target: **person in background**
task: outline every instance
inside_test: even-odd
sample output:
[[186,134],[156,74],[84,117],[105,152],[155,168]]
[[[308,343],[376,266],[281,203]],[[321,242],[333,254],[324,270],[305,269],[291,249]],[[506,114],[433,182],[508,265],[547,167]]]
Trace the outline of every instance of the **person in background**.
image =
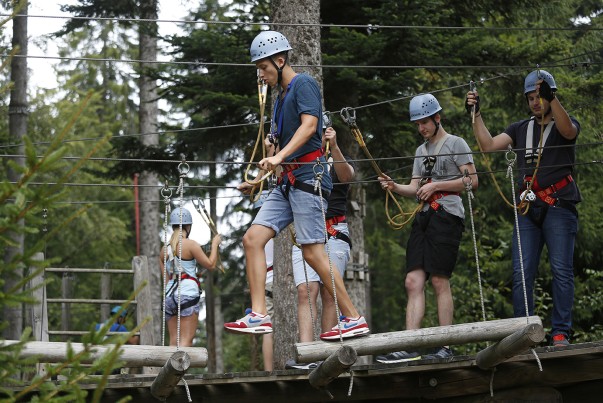
[[[330,155],[327,156],[333,183],[333,189],[329,197],[325,215],[328,235],[328,252],[333,268],[343,277],[350,255],[352,245],[346,220],[347,204],[347,198],[350,184],[355,175],[355,167],[350,157],[344,156],[337,142],[337,133],[330,125],[330,118],[323,113],[323,150],[329,144]],[[312,323],[312,318],[317,318],[317,302],[319,293],[322,301],[321,328],[323,333],[328,331],[337,325],[337,317],[334,299],[328,291],[327,287],[332,287],[331,283],[323,284],[318,275],[308,263],[304,262],[300,248],[293,244],[292,251],[292,256],[294,280],[297,287],[299,342],[314,342],[314,327]],[[293,360],[288,360],[285,368],[298,369],[312,369],[317,367],[317,363],[298,363]],[[337,339],[339,335],[334,333],[333,338]]]
[[[517,155],[517,162],[519,170],[517,200],[518,205],[529,203],[527,215],[518,214],[519,239],[516,227],[513,232],[513,297],[514,316],[519,317],[534,314],[534,284],[543,248],[546,244],[553,278],[552,285],[553,306],[551,324],[552,346],[564,347],[569,345],[574,297],[573,255],[578,226],[578,213],[575,205],[581,201],[581,195],[573,176],[576,152],[576,143],[580,130],[580,123],[567,113],[556,94],[557,88],[553,75],[544,70],[536,70],[529,73],[524,79],[524,95],[532,117],[512,123],[500,134],[492,137],[484,122],[478,92],[469,91],[466,96],[466,106],[469,111],[475,109],[473,132],[483,151],[507,150],[510,145]],[[524,297],[524,278],[527,301]],[[542,153],[538,148],[542,139]],[[521,242],[521,255],[519,251],[519,241]]]
[[[408,296],[406,315],[406,330],[420,329],[425,312],[425,286],[430,279],[436,296],[439,326],[452,326],[454,308],[450,281],[456,262],[464,225],[465,212],[460,194],[470,182],[472,191],[478,188],[478,179],[471,151],[464,139],[447,133],[442,124],[441,107],[437,99],[432,94],[421,94],[411,100],[409,109],[411,121],[415,123],[418,133],[425,142],[416,149],[411,182],[406,185],[397,184],[388,176],[379,177],[382,187],[424,203],[423,208],[414,218],[406,250],[406,274],[405,285]],[[383,363],[397,363],[421,358],[418,352],[399,351],[376,357],[377,361]],[[435,353],[426,355],[422,359],[451,359],[453,354],[449,346],[441,346]]]
[[[162,247],[159,256],[159,260],[162,277],[168,280],[165,291],[165,318],[168,328],[171,346],[178,345],[177,335],[181,336],[179,345],[183,347],[192,346],[198,323],[198,317],[200,310],[199,304],[201,292],[200,282],[197,276],[197,263],[209,270],[215,270],[218,254],[218,250],[221,239],[220,235],[215,235],[211,242],[211,251],[208,258],[202,248],[196,241],[189,239],[193,222],[191,212],[185,208],[178,207],[171,212],[169,222],[172,227],[173,231],[170,241]],[[178,313],[180,316],[180,328],[178,333]],[[167,255],[166,264],[164,268],[164,254]]]
[[[108,331],[109,332],[130,332],[125,325],[127,318],[127,310],[119,306],[114,306],[111,311],[111,314],[115,319]],[[134,335],[129,337],[125,344],[136,345],[140,343],[140,339],[138,335]],[[95,329],[98,330],[103,326],[103,323],[98,323]]]

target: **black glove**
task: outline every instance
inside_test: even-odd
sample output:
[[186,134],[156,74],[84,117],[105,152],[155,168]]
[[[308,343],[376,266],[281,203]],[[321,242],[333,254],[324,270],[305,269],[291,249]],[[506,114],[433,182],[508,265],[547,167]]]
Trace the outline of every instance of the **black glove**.
[[480,99],[478,95],[475,99],[476,103],[474,105],[470,105],[469,106],[467,96],[465,102],[465,107],[468,113],[471,113],[473,110],[473,106],[475,106],[475,113],[478,113],[480,109]]
[[555,94],[556,90],[553,90],[548,83],[544,79],[540,84],[539,92],[539,96],[544,99],[548,101],[549,103],[555,98]]

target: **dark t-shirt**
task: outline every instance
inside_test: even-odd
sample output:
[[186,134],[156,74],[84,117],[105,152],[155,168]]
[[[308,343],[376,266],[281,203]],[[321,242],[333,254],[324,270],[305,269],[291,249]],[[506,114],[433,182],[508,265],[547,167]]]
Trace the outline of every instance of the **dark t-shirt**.
[[[538,169],[536,173],[536,180],[540,188],[544,189],[558,182],[568,175],[572,174],[575,161],[575,146],[578,135],[572,140],[568,140],[559,134],[556,125],[553,125],[549,135],[544,145]],[[513,147],[517,155],[518,177],[517,179],[520,189],[523,185],[524,176],[532,176],[536,167],[537,158],[526,159],[526,135],[532,135],[532,145],[535,156],[540,140],[542,128],[534,118],[533,130],[531,134],[527,134],[529,122],[533,119],[527,119],[512,123],[504,132],[510,136],[513,142]],[[550,196],[552,197],[575,202],[581,201],[579,189],[574,181]],[[580,123],[571,116],[571,120],[580,134]]]
[[[279,126],[279,144],[281,149],[285,147],[291,140],[293,136],[301,124],[301,115],[305,114],[317,117],[318,121],[316,131],[312,137],[289,157],[286,162],[319,149],[322,147],[322,106],[320,90],[317,83],[313,78],[306,74],[298,74],[294,78],[289,87],[284,99],[275,103],[275,110],[274,119]],[[315,176],[312,164],[305,164],[292,172],[297,180],[306,181],[314,178]],[[320,158],[323,163],[324,171],[322,181],[322,186],[324,189],[331,190],[332,185],[324,157]]]
[[[350,185],[347,183],[340,183],[334,166],[338,163],[333,163],[330,170],[333,183],[333,188],[328,200],[328,206],[326,214],[326,218],[328,218],[346,215],[347,209],[347,195]],[[347,156],[343,156],[355,170],[357,165]]]

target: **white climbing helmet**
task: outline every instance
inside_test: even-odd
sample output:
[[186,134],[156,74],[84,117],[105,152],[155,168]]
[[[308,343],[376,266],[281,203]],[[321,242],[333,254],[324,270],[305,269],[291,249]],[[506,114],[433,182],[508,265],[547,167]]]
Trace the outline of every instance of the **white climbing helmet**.
[[170,225],[180,225],[180,224],[184,225],[193,224],[193,220],[190,211],[185,208],[177,207],[171,212],[170,217]]
[[539,80],[543,80],[547,82],[552,90],[557,90],[556,84],[554,79],[552,75],[545,70],[539,69],[540,70],[535,70],[529,73],[526,77],[524,83],[524,96],[531,92],[536,90],[536,85]]
[[441,106],[435,97],[431,94],[421,94],[411,99],[409,107],[410,121],[414,121],[429,117],[442,110]]
[[292,49],[286,37],[279,32],[273,31],[261,31],[254,39],[250,47],[251,62],[255,62],[282,52],[287,51]]

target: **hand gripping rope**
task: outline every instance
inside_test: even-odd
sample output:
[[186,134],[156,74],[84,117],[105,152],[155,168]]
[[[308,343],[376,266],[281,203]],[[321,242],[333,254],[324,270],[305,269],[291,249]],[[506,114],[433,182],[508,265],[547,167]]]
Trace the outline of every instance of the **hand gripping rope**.
[[[517,205],[513,202],[509,201],[502,191],[493,172],[490,159],[484,152],[479,141],[477,142],[484,162],[497,191],[505,203],[510,207],[514,209],[518,209],[522,215],[527,214],[529,207],[529,203],[535,200],[536,196],[531,189],[536,177],[536,175],[540,162],[544,136],[544,124],[541,124],[541,131],[538,149],[538,156],[535,169],[531,181],[528,182],[526,190],[521,193],[519,202]],[[470,81],[469,85],[470,91],[475,92],[477,88],[475,81]],[[475,103],[472,110],[472,123],[475,123]],[[542,115],[542,119],[544,119],[544,109]],[[512,200],[516,200],[514,195]],[[516,156],[512,161],[515,162]]]
[[[219,235],[216,224],[215,223],[208,212],[202,199],[199,198],[191,200],[194,207],[200,215],[210,230],[211,235],[214,236]],[[225,271],[220,255],[218,254],[217,266],[223,274]]]
[[164,226],[163,224],[164,236],[163,271],[162,286],[163,290],[162,297],[162,338],[161,345],[165,347],[165,329],[166,323],[165,319],[166,303],[165,295],[167,291],[167,267],[168,245],[168,219],[171,210],[170,201],[172,195],[172,191],[168,186],[168,182],[166,181],[165,186],[161,190],[161,195],[163,198],[165,207],[164,218]]
[[[391,227],[396,230],[402,229],[407,223],[411,221],[418,211],[420,211],[423,206],[423,201],[420,202],[413,212],[409,213],[404,212],[404,211],[390,189],[385,189],[386,193],[385,206],[385,211],[388,222]],[[352,134],[367,158],[369,159],[374,170],[379,177],[384,175],[369,151],[365,143],[362,135],[356,123],[355,110],[349,107],[346,107],[341,110],[340,114],[345,123],[349,126]],[[395,216],[391,217],[389,211],[389,201],[390,197],[399,211]]]
[[[249,170],[251,169],[256,152],[261,144],[262,154],[262,158],[266,158],[266,148],[264,144],[265,138],[264,122],[265,118],[265,111],[267,92],[267,84],[259,78],[259,72],[257,81],[258,87],[258,96],[260,112],[260,123],[258,133],[251,157],[244,174],[245,182],[253,186],[251,197],[252,203],[258,200],[261,194],[264,180],[274,174],[274,170],[271,170],[265,173],[257,180],[251,180],[249,177]],[[254,192],[259,184],[259,191],[257,192],[257,196],[254,196]],[[262,173],[263,169],[259,172]]]

